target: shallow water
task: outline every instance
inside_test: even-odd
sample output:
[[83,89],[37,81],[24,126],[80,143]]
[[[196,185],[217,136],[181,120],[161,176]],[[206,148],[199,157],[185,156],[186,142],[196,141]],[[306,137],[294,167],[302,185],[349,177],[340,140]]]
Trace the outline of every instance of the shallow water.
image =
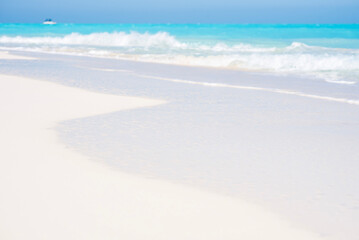
[[[357,225],[359,221],[359,178],[357,172],[359,168],[359,106],[353,103],[333,101],[329,99],[341,99],[358,100],[359,88],[355,85],[339,85],[312,79],[248,73],[214,69],[185,67],[104,59],[26,53],[40,59],[35,61],[1,60],[0,67],[2,73],[21,75],[107,93],[149,97],[167,100],[167,104],[154,107],[120,112],[63,122],[58,125],[59,137],[67,146],[123,171],[199,187],[203,189],[246,199],[263,205],[299,225],[319,233],[331,239],[355,239],[358,235]],[[309,95],[330,97],[322,99],[259,89],[277,89]],[[236,88],[236,86],[247,87],[253,88]]]

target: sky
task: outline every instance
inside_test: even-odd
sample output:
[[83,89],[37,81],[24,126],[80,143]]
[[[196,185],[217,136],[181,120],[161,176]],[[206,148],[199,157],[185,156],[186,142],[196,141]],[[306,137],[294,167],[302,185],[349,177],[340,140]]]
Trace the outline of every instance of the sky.
[[285,0],[164,0],[46,0],[0,0],[0,23],[40,23],[46,18],[51,18],[58,22],[67,23],[359,23],[359,0],[303,0],[297,1]]

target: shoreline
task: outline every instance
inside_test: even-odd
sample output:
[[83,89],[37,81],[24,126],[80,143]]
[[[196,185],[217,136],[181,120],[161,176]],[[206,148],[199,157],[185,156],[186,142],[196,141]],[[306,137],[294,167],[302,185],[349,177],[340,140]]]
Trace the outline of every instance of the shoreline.
[[[263,74],[265,76],[279,77],[281,76],[298,78],[309,79],[316,81],[322,81],[334,85],[356,85],[358,82],[353,81],[326,79],[322,77],[313,75],[309,73],[304,74],[298,74],[298,72],[278,72],[266,69],[256,69],[258,70],[244,68],[240,68],[217,66],[196,65],[176,63],[175,62],[169,63],[157,61],[145,60],[140,60],[132,58],[119,57],[101,56],[61,52],[50,52],[35,50],[25,49],[19,50],[15,50],[3,48],[4,49],[0,49],[0,52],[10,52],[13,57],[11,58],[16,59],[16,55],[13,55],[13,53],[18,54],[26,53],[35,54],[45,54],[62,56],[73,57],[78,57],[109,60],[116,60],[137,63],[161,65],[171,67],[181,67],[206,70],[231,71],[241,73],[247,73],[257,75]],[[29,58],[26,60],[33,60],[33,58]],[[21,57],[18,59],[26,59]]]
[[238,199],[222,196],[190,187],[123,173],[103,164],[92,161],[87,157],[68,149],[60,143],[53,128],[59,122],[72,119],[118,111],[152,106],[165,103],[163,101],[134,97],[125,97],[96,93],[16,76],[0,75],[1,118],[0,123],[2,134],[0,140],[4,150],[1,151],[0,172],[0,236],[5,239],[173,239],[279,239],[321,239],[318,235],[297,228],[277,215],[258,206]]

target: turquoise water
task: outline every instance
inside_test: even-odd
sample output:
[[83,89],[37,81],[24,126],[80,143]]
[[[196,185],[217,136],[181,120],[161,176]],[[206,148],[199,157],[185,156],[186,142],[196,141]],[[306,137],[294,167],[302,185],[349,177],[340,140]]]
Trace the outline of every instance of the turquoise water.
[[348,84],[356,84],[359,80],[359,24],[343,25],[252,25],[184,24],[58,24],[54,25],[32,24],[0,24],[0,48],[5,49],[38,51],[113,58],[117,58],[164,63],[197,66],[227,68],[239,70],[304,75],[335,83]]
[[124,32],[129,33],[134,30],[139,33],[143,33],[147,32],[153,34],[160,32],[166,32],[175,37],[181,40],[188,41],[194,41],[198,40],[207,41],[222,41],[235,43],[236,41],[251,42],[254,40],[258,44],[265,44],[284,45],[292,42],[301,40],[304,44],[316,44],[319,46],[345,48],[359,48],[359,24],[341,25],[331,25],[327,24],[315,25],[288,25],[278,24],[274,25],[252,24],[246,24],[242,25],[230,24],[226,25],[222,24],[58,24],[54,25],[32,24],[0,24],[0,35],[5,36],[22,36],[31,37],[48,36],[59,37],[76,32],[82,34],[87,34],[105,32]]

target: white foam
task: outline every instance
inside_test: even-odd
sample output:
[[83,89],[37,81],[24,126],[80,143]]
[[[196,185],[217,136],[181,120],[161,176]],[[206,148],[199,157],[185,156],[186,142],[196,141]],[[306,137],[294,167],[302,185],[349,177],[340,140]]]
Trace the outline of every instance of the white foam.
[[103,33],[94,33],[86,35],[81,34],[77,33],[72,33],[68,35],[61,37],[24,37],[20,36],[12,37],[4,36],[0,37],[0,43],[6,44],[10,43],[21,44],[35,44],[58,45],[72,45],[105,46],[115,47],[138,46],[146,47],[155,46],[164,46],[181,47],[185,45],[179,42],[172,36],[165,32],[159,32],[155,34],[133,32],[129,33],[121,32],[117,32],[109,33],[105,32]]
[[4,36],[0,37],[0,47],[7,49],[17,49],[71,54],[88,56],[118,58],[161,63],[195,66],[214,67],[251,71],[265,71],[279,73],[288,73],[303,74],[318,77],[334,83],[343,84],[353,84],[359,81],[359,49],[345,49],[311,46],[298,42],[294,42],[290,45],[285,47],[262,47],[241,43],[229,45],[222,42],[212,43],[197,41],[182,42],[166,32],[159,32],[154,34],[133,32],[128,33],[122,32],[105,33],[84,34],[74,33],[60,37],[28,37],[18,36],[14,37]]
[[326,80],[327,82],[332,83],[340,84],[351,85],[355,84],[357,82],[351,81],[343,81],[337,80],[339,81],[333,80]]

